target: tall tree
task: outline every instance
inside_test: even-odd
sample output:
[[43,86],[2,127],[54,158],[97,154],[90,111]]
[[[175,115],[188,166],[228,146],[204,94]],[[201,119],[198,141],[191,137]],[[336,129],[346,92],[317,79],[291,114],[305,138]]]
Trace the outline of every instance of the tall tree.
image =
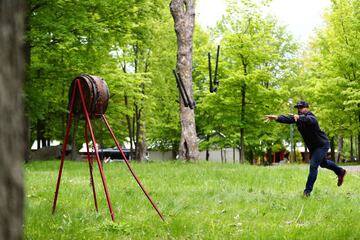
[[[360,139],[360,90],[360,72],[359,68],[360,64],[360,45],[358,40],[360,15],[358,11],[360,5],[359,1],[347,0],[333,0],[330,8],[325,15],[325,26],[321,29],[319,29],[308,50],[305,67],[307,76],[307,84],[311,90],[303,90],[310,96],[312,101],[321,109],[319,119],[328,134],[338,140],[339,150],[348,142],[343,140],[357,134]],[[339,110],[335,118],[333,113],[334,109]]]
[[24,39],[25,2],[21,0],[2,0],[0,4],[0,83],[0,110],[2,113],[0,119],[0,197],[0,239],[22,239],[23,215],[23,188],[22,165],[25,155],[23,106],[22,101],[22,86],[24,75],[24,51],[23,47]]
[[154,23],[157,21],[161,22],[165,18],[159,13],[165,10],[165,4],[160,1],[155,1],[144,0],[133,3],[134,12],[134,19],[128,20],[135,22],[134,26],[130,28],[128,33],[125,38],[120,34],[116,34],[116,58],[119,62],[122,70],[126,77],[126,83],[123,78],[121,83],[118,84],[124,86],[121,95],[126,106],[125,115],[131,151],[134,149],[134,158],[140,161],[145,158],[146,147],[146,131],[147,121],[152,118],[151,109],[153,98],[150,97],[152,93],[151,87],[156,80],[151,60],[154,51],[155,43],[158,44],[161,40],[158,34],[158,26]]
[[55,0],[48,1],[36,0],[30,0],[29,5],[27,29],[27,49],[30,48],[30,65],[25,85],[27,114],[31,118],[32,138],[44,141],[48,139],[63,139],[66,111],[68,99],[68,88],[72,79],[82,73],[98,74],[102,75],[104,67],[112,60],[109,54],[111,43],[109,35],[110,30],[106,31],[108,20],[107,16],[104,12],[106,5],[101,2],[79,2],[75,3]]
[[[151,25],[146,22],[154,18],[155,4],[150,0],[132,1],[116,1],[112,0],[72,2],[57,0],[46,1],[38,0],[31,0],[29,13],[28,42],[31,49],[31,66],[29,72],[29,78],[26,83],[27,110],[32,121],[32,136],[41,139],[62,139],[65,126],[66,107],[68,100],[68,87],[71,80],[81,73],[87,73],[102,76],[110,86],[111,95],[122,96],[125,88],[127,93],[136,92],[137,96],[129,96],[129,104],[125,107],[110,105],[120,111],[109,110],[111,124],[118,129],[122,137],[124,136],[121,126],[124,125],[122,119],[129,111],[131,125],[135,128],[131,132],[138,147],[143,141],[136,141],[143,138],[142,134],[143,128],[143,97],[142,90],[145,85],[144,65],[147,48],[145,42],[151,35]],[[118,70],[118,65],[116,54],[119,49],[124,53],[131,49],[131,54],[125,59],[130,70],[136,69],[134,74],[130,72],[126,78]],[[78,136],[77,144],[81,143],[82,137]],[[111,102],[118,103],[116,98],[112,98]],[[129,91],[129,84],[132,89],[137,91]],[[124,97],[120,103],[124,106]],[[116,88],[120,86],[126,86],[120,89]],[[117,121],[111,122],[114,117]],[[105,140],[106,145],[111,143]],[[121,82],[117,84],[113,82]],[[80,124],[80,128],[84,127]],[[136,149],[144,149],[140,147]]]
[[147,127],[146,132],[148,141],[152,149],[156,149],[162,151],[172,151],[174,158],[179,151],[179,142],[181,134],[179,119],[179,102],[175,81],[172,70],[176,64],[176,39],[173,28],[173,22],[169,8],[167,3],[161,13],[161,17],[154,19],[153,30],[154,30],[151,42],[150,70],[151,84],[147,89],[148,97],[147,101],[151,101],[153,103],[148,105],[146,116],[147,118]]
[[[195,22],[195,0],[172,0],[170,4],[170,10],[174,20],[174,25],[178,44],[176,69],[185,86],[185,90],[190,97],[190,99],[193,99],[192,83],[192,54],[193,34]],[[185,107],[183,99],[180,99],[180,119],[182,131],[181,132],[181,137],[179,149],[179,154],[182,159],[191,160],[196,160],[199,154],[198,150],[196,128],[194,110],[187,107]]]
[[282,88],[285,82],[291,79],[291,75],[294,74],[294,60],[297,47],[284,27],[278,24],[275,18],[269,16],[265,16],[262,10],[264,6],[259,4],[255,1],[231,1],[227,13],[219,23],[216,32],[217,37],[221,39],[222,59],[221,65],[223,69],[221,79],[221,83],[216,96],[212,96],[214,104],[218,106],[219,111],[215,112],[215,118],[217,123],[221,122],[224,135],[231,139],[233,147],[240,146],[240,162],[245,162],[245,152],[251,156],[256,149],[270,147],[276,139],[280,143],[280,139],[273,134],[273,129],[262,124],[263,114],[279,109],[278,105],[285,105],[289,96],[288,92]]

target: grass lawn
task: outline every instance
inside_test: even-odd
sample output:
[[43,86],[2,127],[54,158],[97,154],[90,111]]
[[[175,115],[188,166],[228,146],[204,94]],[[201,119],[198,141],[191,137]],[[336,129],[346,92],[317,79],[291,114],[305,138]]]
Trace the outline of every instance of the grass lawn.
[[56,212],[52,215],[52,205],[59,166],[59,161],[25,163],[26,204],[24,229],[25,239],[160,239],[360,239],[360,198],[359,175],[350,173],[346,176],[344,184],[341,188],[336,186],[336,176],[328,170],[320,169],[312,196],[306,200],[301,196],[308,173],[308,165],[292,165],[265,167],[233,164],[164,162],[160,163],[132,163],[134,170],[166,218],[165,223],[160,219],[135,181],[124,163],[104,164],[104,170],[115,214],[115,223],[111,220],[98,168],[94,169],[99,210],[96,214],[90,182],[88,165],[84,162],[65,162]]

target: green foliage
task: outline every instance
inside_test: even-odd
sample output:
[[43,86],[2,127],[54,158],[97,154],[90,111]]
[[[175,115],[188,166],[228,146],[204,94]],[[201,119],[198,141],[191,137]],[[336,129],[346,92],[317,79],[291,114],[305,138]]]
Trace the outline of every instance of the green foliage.
[[176,162],[141,164],[133,164],[135,171],[166,218],[166,222],[162,222],[132,177],[124,164],[120,163],[105,164],[104,169],[115,214],[115,222],[112,223],[98,170],[94,168],[95,179],[99,209],[99,214],[95,211],[92,193],[89,183],[89,172],[87,163],[66,161],[55,215],[51,214],[52,204],[58,171],[59,163],[54,161],[34,162],[25,165],[26,201],[24,232],[24,239],[90,239],[285,239],[356,239],[360,234],[360,225],[358,220],[360,193],[358,186],[358,175],[348,174],[342,187],[338,189],[333,173],[329,171],[320,171],[312,196],[308,200],[301,197],[308,170],[304,165],[289,165],[274,167],[258,167],[246,165],[220,164],[209,163],[187,164]]
[[[109,85],[111,97],[107,116],[119,139],[123,139],[128,135],[126,116],[133,117],[136,113],[143,122],[152,115],[153,107],[155,103],[151,89],[162,84],[152,82],[157,80],[157,75],[155,71],[163,71],[163,69],[151,69],[155,63],[149,60],[160,58],[160,55],[153,56],[153,48],[157,47],[161,37],[160,27],[162,22],[170,23],[170,19],[165,21],[162,14],[168,6],[161,1],[115,1],[111,0],[101,1],[89,1],[73,2],[57,0],[49,1],[29,1],[28,43],[30,47],[31,59],[29,63],[29,72],[25,87],[27,112],[31,120],[33,139],[35,138],[36,130],[40,123],[44,126],[45,138],[62,139],[65,125],[68,97],[68,88],[72,79],[82,73],[87,73],[103,77]],[[110,136],[106,135],[104,142],[111,144]],[[128,96],[128,104],[124,103],[124,96]],[[99,126],[101,132],[105,126]],[[169,62],[167,58],[163,62]]]
[[[106,67],[112,68],[116,65],[109,54],[111,44],[109,31],[105,31],[107,19],[103,12],[106,4],[100,4],[100,2],[94,1],[71,2],[57,0],[59,1],[30,1],[30,3],[27,41],[31,47],[31,59],[29,64],[27,81],[25,87],[27,112],[34,126],[39,120],[43,120],[47,123],[45,127],[46,137],[50,138],[61,139],[68,99],[68,88],[72,79],[82,73],[88,73],[102,76],[107,71]],[[51,131],[51,127],[54,127],[54,131]]]
[[150,88],[148,90],[149,96],[151,103],[147,109],[147,129],[146,136],[150,143],[149,147],[162,150],[177,149],[179,144],[180,138],[179,107],[179,97],[175,79],[172,72],[176,65],[176,37],[170,12],[167,4],[165,9],[164,7],[161,12],[162,18],[154,19],[153,28],[154,33],[151,39],[151,45],[152,53],[149,60],[151,62],[150,69],[152,73],[152,80]]
[[[321,126],[331,138],[356,136],[359,132],[360,98],[359,84],[360,48],[358,39],[360,18],[358,1],[335,0],[324,17],[327,25],[317,30],[316,35],[302,56],[298,54],[298,46],[285,27],[280,25],[275,18],[264,13],[270,1],[229,1],[227,12],[214,28],[206,30],[197,25],[194,32],[193,51],[193,90],[196,107],[195,111],[197,130],[201,149],[229,147],[240,148],[240,129],[244,130],[245,148],[248,156],[263,155],[268,151],[284,148],[289,139],[289,125],[265,124],[262,117],[266,114],[286,114],[293,111],[287,103],[290,96],[295,102],[301,99],[309,101],[312,110],[318,118]],[[68,90],[71,80],[83,72],[103,77],[108,83],[111,96],[107,116],[120,141],[126,140],[130,132],[142,131],[150,148],[177,151],[181,132],[179,120],[179,94],[172,71],[176,63],[176,37],[168,3],[163,1],[137,0],[70,1],[58,0],[30,0],[28,4],[27,49],[31,55],[25,87],[26,109],[33,141],[39,134],[48,139],[63,139],[68,101]],[[207,53],[212,52],[212,65],[214,74],[216,50],[217,44],[221,45],[218,76],[220,83],[217,93],[209,93],[209,85]],[[114,146],[103,125],[97,124],[95,131],[105,146]],[[301,141],[301,137],[295,129],[294,141]],[[78,134],[78,144],[83,142],[82,134]],[[83,133],[82,121],[78,132]]]
[[357,10],[359,6],[358,1],[351,1],[340,0],[333,1],[331,7],[325,16],[326,24],[324,28],[319,29],[316,36],[312,42],[307,54],[305,65],[308,87],[304,91],[319,112],[319,117],[324,128],[332,136],[349,136],[359,134],[360,97],[359,93],[360,85],[359,74],[360,58],[359,43],[358,39],[359,31],[358,24],[360,16]]
[[[265,16],[261,9],[261,6],[249,1],[238,3],[232,1],[229,6],[226,14],[218,24],[214,31],[215,38],[220,40],[221,49],[219,74],[220,86],[217,93],[208,93],[208,89],[204,85],[204,79],[197,79],[198,85],[203,87],[199,90],[202,99],[198,101],[198,110],[197,122],[201,122],[199,126],[201,134],[210,135],[214,132],[221,133],[226,137],[219,139],[221,146],[239,147],[240,141],[240,128],[245,128],[245,144],[248,151],[257,151],[265,147],[261,152],[265,151],[266,146],[275,142],[280,143],[286,136],[282,135],[283,126],[267,125],[263,124],[263,116],[272,112],[282,106],[286,109],[284,104],[291,95],[283,88],[285,82],[290,81],[297,70],[294,66],[297,47],[292,38],[283,26],[280,26],[272,16]],[[203,65],[205,65],[206,56],[203,56]],[[207,69],[202,67],[203,71],[207,73]],[[245,95],[244,103],[242,100]]]

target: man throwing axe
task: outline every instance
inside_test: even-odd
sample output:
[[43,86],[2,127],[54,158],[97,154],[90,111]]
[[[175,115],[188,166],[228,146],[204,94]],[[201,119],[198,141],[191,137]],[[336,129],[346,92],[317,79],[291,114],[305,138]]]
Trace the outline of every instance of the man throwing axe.
[[279,115],[281,116],[273,115],[265,115],[265,121],[268,122],[274,120],[280,123],[293,124],[295,123],[298,129],[302,136],[304,141],[310,152],[311,157],[309,173],[304,192],[304,197],[309,197],[313,188],[313,186],[316,180],[318,172],[318,167],[326,168],[332,170],[338,176],[338,180],[337,185],[341,186],[344,180],[344,176],[346,175],[346,170],[338,166],[332,161],[327,160],[326,156],[329,149],[330,145],[328,138],[324,132],[320,128],[317,119],[313,113],[309,111],[309,104],[304,101],[299,101],[295,106],[298,110],[298,114],[290,116]]

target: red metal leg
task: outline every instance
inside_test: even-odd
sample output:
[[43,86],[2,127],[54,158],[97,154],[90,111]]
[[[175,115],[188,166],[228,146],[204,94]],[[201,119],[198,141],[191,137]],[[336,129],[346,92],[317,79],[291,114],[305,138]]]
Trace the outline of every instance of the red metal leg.
[[86,122],[90,132],[91,137],[94,147],[96,157],[101,176],[104,188],[106,195],[107,200],[112,220],[115,221],[114,213],[113,210],[106,182],[102,167],[99,156],[96,142],[92,128],[88,112],[86,106],[84,97],[81,85],[79,80],[77,80],[76,84],[77,84],[81,98]]
[[59,190],[62,173],[66,151],[66,147],[68,142],[69,134],[71,126],[73,111],[74,102],[75,98],[76,86],[74,86],[71,99],[70,105],[70,109],[68,119],[67,127],[66,132],[63,143],[63,149],[61,155],[61,159],[59,171],[56,188],[53,204],[53,213],[55,212],[56,206]]
[[136,175],[129,163],[124,153],[111,128],[104,114],[102,114],[102,117],[109,131],[117,146],[117,147],[122,155],[123,158],[128,168],[133,176],[144,193],[162,220],[164,221],[164,217],[163,216],[149,195],[144,188],[142,184]]
[[90,179],[92,187],[93,194],[94,198],[95,207],[97,212],[98,212],[98,208],[96,194],[94,182],[93,177],[93,161],[91,156],[90,155],[89,147],[88,142],[88,127],[86,123],[85,124],[85,135],[87,151],[88,160],[90,173]]

